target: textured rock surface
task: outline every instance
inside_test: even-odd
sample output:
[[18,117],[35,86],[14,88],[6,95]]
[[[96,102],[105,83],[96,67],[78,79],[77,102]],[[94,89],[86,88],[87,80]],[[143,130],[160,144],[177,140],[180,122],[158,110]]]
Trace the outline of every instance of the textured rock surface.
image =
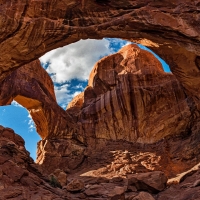
[[[46,52],[53,49],[76,41],[80,39],[89,38],[116,37],[124,38],[132,41],[136,41],[151,47],[156,52],[169,63],[173,72],[184,87],[184,91],[193,96],[193,100],[197,108],[199,107],[199,73],[199,57],[200,53],[199,42],[199,1],[192,1],[186,0],[182,2],[174,0],[169,2],[165,1],[160,2],[152,0],[145,1],[137,0],[135,1],[125,0],[118,2],[112,0],[104,2],[91,0],[71,1],[48,1],[36,0],[38,1],[1,0],[0,9],[1,28],[0,35],[0,48],[1,52],[0,65],[0,80],[4,79],[16,68],[37,58]],[[48,127],[50,133],[40,133],[44,134],[43,139],[48,134],[64,134],[65,132],[62,127],[59,131],[52,130]],[[72,128],[69,124],[68,130],[69,136]],[[56,129],[55,121],[52,126]],[[50,114],[54,116],[55,111]],[[51,127],[51,122],[47,124]]]
[[130,197],[126,200],[148,200],[146,199],[151,200],[155,200],[149,193],[145,192],[140,192],[139,195],[135,196],[135,195],[131,197]]
[[19,135],[15,134],[13,130],[0,126],[0,195],[0,200],[10,199],[14,199],[18,200],[23,199],[31,200],[32,199],[43,200],[47,199],[48,200],[54,199],[59,200],[65,198],[65,193],[58,189],[52,188],[41,173],[39,168],[30,157],[24,146],[24,141]]
[[[57,169],[52,173],[54,174],[50,174],[49,178],[50,180],[54,179],[55,182],[57,181],[57,186],[58,185],[61,187],[65,187],[63,186],[67,185],[67,174],[63,171],[59,169]],[[53,183],[55,184],[56,184],[56,183]]]
[[200,6],[198,0],[191,1],[189,0],[180,1],[176,0],[171,1],[139,0],[123,0],[119,2],[114,0],[106,1],[84,0],[74,0],[70,1],[66,0],[61,1],[57,0],[53,1],[33,0],[24,1],[18,0],[1,0],[0,7],[0,49],[1,53],[0,64],[1,80],[5,78],[12,70],[39,57],[45,53],[58,47],[63,46],[81,39],[92,38],[117,37],[139,42],[151,47],[169,63],[172,70],[176,76],[183,84],[187,92],[199,97],[199,62],[200,50],[199,43],[200,39],[199,18],[199,12]]
[[[38,131],[44,140],[39,144],[38,163],[44,163],[40,170],[55,171],[55,164],[66,172],[70,170],[79,171],[74,176],[85,174],[90,176],[81,176],[89,189],[75,195],[62,190],[53,188],[44,180],[23,146],[23,140],[17,136],[9,129],[0,128],[1,137],[0,176],[1,199],[95,199],[90,195],[94,181],[98,189],[97,199],[119,198],[123,199],[130,192],[121,190],[126,185],[125,176],[130,173],[145,172],[152,170],[162,170],[171,177],[191,167],[200,161],[199,113],[200,75],[200,45],[199,13],[200,5],[199,0],[171,1],[140,0],[104,1],[82,0],[45,1],[41,0],[0,0],[0,80],[1,84],[0,105],[7,105],[14,99],[29,109],[38,127]],[[121,71],[121,66],[113,67],[114,60],[110,60],[109,71],[100,70],[100,74],[95,72],[91,76],[91,82],[88,88],[71,104],[71,108],[65,113],[56,105],[51,83],[45,78],[43,82],[35,77],[39,72],[35,64],[30,64],[36,72],[31,72],[31,67],[21,78],[18,74],[17,79],[24,84],[15,85],[11,78],[18,73],[15,69],[34,60],[45,53],[55,48],[86,38],[102,38],[105,37],[118,37],[141,43],[150,47],[168,62],[173,73],[183,86],[171,75],[165,75],[156,64],[142,70],[133,69],[127,65],[126,69]],[[194,174],[185,177],[180,184],[171,186],[153,198],[158,199],[199,199],[199,170]],[[127,141],[135,141],[149,143],[157,141],[167,135],[172,135],[156,143],[147,145],[127,143]],[[140,66],[147,63],[145,56],[143,61],[132,62],[130,66]],[[77,130],[68,114],[69,112],[81,128]],[[135,107],[130,107],[128,96],[133,98]],[[120,57],[127,57],[122,54],[116,57],[118,63],[122,61]],[[133,81],[133,87],[128,87],[128,80]],[[116,197],[111,191],[118,191],[120,196]],[[39,111],[38,116],[32,106],[36,106]],[[41,92],[34,94],[34,87]],[[120,176],[110,180],[111,175]],[[109,75],[109,79],[104,77],[105,72]],[[142,198],[136,191],[135,197]],[[7,93],[9,86],[11,95]],[[161,83],[156,77],[162,78]],[[33,91],[31,96],[26,93]],[[39,83],[44,83],[44,89]],[[152,129],[148,124],[153,124]],[[94,83],[98,85],[95,89]],[[121,141],[110,141],[120,139]],[[105,120],[109,121],[108,126]],[[4,83],[7,87],[2,87]],[[69,140],[72,136],[74,140]],[[122,67],[127,64],[123,63]],[[114,150],[116,154],[112,154]]]
[[[14,133],[11,129],[0,127],[0,200],[13,199],[18,200],[25,199],[30,200],[34,199],[39,200],[59,200],[63,199],[70,200],[79,200],[83,199],[94,200],[111,200],[116,199],[125,200],[130,200],[135,199],[142,200],[146,198],[158,200],[167,199],[177,199],[184,200],[192,198],[199,199],[200,172],[198,168],[193,169],[194,173],[190,173],[181,180],[180,184],[171,185],[163,191],[153,196],[146,192],[130,191],[126,175],[141,172],[135,176],[146,177],[145,182],[150,181],[153,185],[157,184],[157,176],[146,176],[146,174],[153,174],[158,172],[143,173],[152,170],[161,169],[166,172],[170,172],[177,166],[185,164],[188,168],[192,163],[192,157],[188,161],[183,157],[187,150],[186,148],[184,153],[184,146],[190,149],[192,141],[190,137],[182,138],[170,138],[155,144],[142,145],[124,142],[124,146],[119,142],[102,142],[97,149],[90,153],[79,168],[67,175],[69,182],[68,187],[75,188],[80,187],[76,193],[68,192],[66,184],[63,189],[50,187],[52,185],[47,176],[42,175],[40,166],[35,164],[24,147],[24,140],[18,135]],[[129,169],[122,166],[114,170],[110,166],[113,159],[119,163],[123,161],[131,160],[135,165],[135,169]],[[177,141],[183,144],[182,146],[177,146]],[[62,171],[57,169],[54,173],[57,174]],[[159,158],[156,165],[155,159],[157,156]],[[195,142],[199,143],[196,137]],[[183,143],[188,140],[188,144]],[[177,148],[176,153],[173,148]],[[126,161],[126,166],[130,165]],[[194,145],[196,149],[199,146]],[[76,179],[80,180],[74,183]],[[56,164],[52,162],[51,164]]]
[[85,148],[86,147],[74,140],[64,139],[57,139],[55,140],[43,140],[38,143],[37,152],[37,160],[36,162],[43,168],[45,173],[50,173],[54,172],[55,169],[59,168],[68,173],[71,170],[76,168],[84,161],[85,157]]
[[[90,160],[92,164],[97,156],[107,163],[107,166],[101,166],[101,171],[109,176],[122,175],[126,175],[133,172],[146,172],[150,170],[158,170],[162,169],[167,175],[172,176],[189,168],[196,164],[200,159],[199,154],[200,150],[199,141],[199,113],[193,99],[184,93],[183,88],[173,75],[164,72],[160,64],[153,55],[139,48],[135,45],[130,45],[125,47],[117,53],[102,59],[95,66],[91,73],[88,85],[84,92],[75,97],[69,105],[67,111],[81,128],[76,134],[73,134],[73,140],[65,139],[49,139],[41,141],[38,145],[38,154],[37,163],[42,164],[43,168],[46,172],[51,173],[58,167],[66,172],[76,169],[85,164]],[[124,149],[122,152],[118,152],[126,142],[131,142],[150,143],[156,143],[147,147],[134,145],[130,148],[131,154]],[[114,141],[118,142],[118,146],[108,150],[106,144],[110,141]],[[142,153],[140,156],[142,163],[135,162],[139,157],[133,156],[138,147]],[[114,161],[112,155],[107,152],[116,151],[116,156],[114,153]],[[104,152],[106,158],[102,158],[102,151]],[[98,171],[93,173],[102,174]]]
[[67,185],[65,189],[70,192],[78,192],[84,189],[84,182],[80,180],[76,179],[73,180]]
[[16,101],[27,109],[31,115],[36,125],[37,131],[43,139],[49,137],[55,136],[59,134],[70,138],[72,134],[71,129],[73,126],[76,131],[75,125],[71,117],[58,106],[55,96],[53,83],[51,79],[45,70],[41,66],[39,59],[28,64],[21,67],[13,72],[0,83],[0,105],[8,105],[14,100]]
[[193,114],[191,106],[192,100],[184,93],[183,88],[173,75],[164,72],[160,63],[151,53],[141,49],[136,45],[128,45],[115,54],[104,58],[97,62],[92,71],[88,83],[88,87],[69,104],[67,110],[75,120],[77,117],[77,124],[81,124],[81,128],[78,139],[83,138],[82,140],[89,144],[93,138],[98,138],[116,140],[123,140],[135,142],[152,143],[159,140],[168,135],[184,132],[189,128]]
[[150,172],[138,174],[130,175],[128,177],[128,189],[132,187],[134,187],[139,191],[147,191],[151,193],[157,193],[164,190],[166,186],[167,180],[168,180],[166,176],[162,172],[158,171],[153,171],[155,172]]

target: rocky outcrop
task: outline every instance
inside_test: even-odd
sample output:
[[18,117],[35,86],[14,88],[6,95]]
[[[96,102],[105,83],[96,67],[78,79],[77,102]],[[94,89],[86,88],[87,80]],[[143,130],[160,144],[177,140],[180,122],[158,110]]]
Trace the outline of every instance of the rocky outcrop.
[[85,151],[86,147],[79,142],[75,140],[67,139],[58,139],[52,140],[54,139],[49,139],[47,140],[42,140],[38,142],[37,153],[37,160],[36,162],[43,168],[43,172],[47,174],[53,173],[55,169],[59,168],[68,173],[72,170],[77,168],[84,161],[85,157]]
[[[193,97],[193,102],[199,110],[199,84],[199,58],[200,54],[199,43],[199,16],[198,18],[199,5],[199,1],[186,1],[182,2],[176,1],[170,2],[166,1],[158,2],[153,0],[143,1],[139,0],[133,1],[125,0],[118,2],[113,0],[109,1],[95,1],[91,0],[71,1],[53,1],[45,2],[40,0],[34,1],[18,1],[11,0],[7,1],[1,0],[0,7],[1,12],[0,17],[1,20],[0,43],[1,56],[0,61],[0,78],[1,82],[15,69],[37,58],[46,52],[58,47],[77,41],[80,39],[110,37],[118,37],[141,43],[150,47],[169,63],[173,73],[183,86],[184,93]],[[73,132],[75,127],[68,124],[69,127],[62,128],[65,124],[61,118],[65,117],[65,113],[60,119],[59,117],[52,123],[40,113],[43,120],[42,124],[46,123],[49,127],[43,127],[43,132],[38,130],[44,139],[49,135],[59,137],[66,134],[78,133],[78,131]],[[55,111],[45,111],[45,116],[49,116],[53,119],[57,112]],[[131,140],[135,140],[138,136],[136,130],[133,137]],[[182,126],[179,122],[178,130]],[[54,130],[58,127],[61,127],[58,131]],[[67,116],[68,121],[73,121]],[[36,122],[38,117],[34,116]],[[142,137],[140,141],[144,141]],[[43,110],[48,110],[48,107]]]
[[[37,167],[24,148],[24,141],[10,129],[0,128],[0,187],[2,199],[75,199],[142,199],[146,198],[165,199],[175,198],[180,199],[199,199],[199,170],[184,177],[177,186],[171,186],[156,195],[135,191],[129,192],[126,177],[130,173],[145,173],[152,170],[163,171],[167,176],[172,177],[198,163],[200,159],[199,132],[200,126],[199,122],[200,66],[200,56],[199,1],[177,1],[133,0],[111,1],[76,0],[52,1],[34,0],[30,1],[16,0],[0,0],[0,80],[1,86],[0,105],[7,105],[14,99],[24,106],[31,112],[39,133],[44,140],[39,143],[38,162],[43,166]],[[171,74],[165,74],[154,57],[148,55],[136,48],[132,53],[133,59],[128,58],[130,50],[112,56],[108,64],[105,58],[95,66],[96,71],[91,74],[89,85],[83,93],[73,101],[66,112],[62,111],[56,104],[51,81],[37,66],[37,60],[24,70],[22,66],[38,58],[46,52],[82,39],[91,38],[99,39],[104,37],[116,37],[140,43],[150,47],[168,63],[175,77]],[[57,167],[69,175],[69,181],[73,183],[74,178],[82,179],[84,185],[78,193],[71,193],[66,190],[51,188],[49,181],[42,176],[41,171],[49,173],[54,172]],[[78,127],[74,126],[74,121],[77,122]],[[141,56],[143,60],[137,59]]]
[[150,172],[139,174],[129,175],[128,178],[128,189],[135,191],[141,191],[141,190],[150,192],[151,193],[157,193],[162,191],[166,188],[167,178],[164,174],[164,173],[157,171],[153,171],[155,172]]
[[[42,174],[41,165],[36,165],[29,155],[24,146],[24,140],[12,130],[1,126],[0,129],[0,186],[1,200],[12,199],[18,200],[23,199],[31,200],[34,199],[59,200],[63,199],[70,200],[78,200],[85,199],[92,200],[96,199],[109,200],[117,199],[130,200],[137,199],[141,200],[146,199],[153,200],[172,199],[176,198],[181,200],[193,198],[199,199],[199,178],[200,172],[198,166],[184,173],[184,179],[181,173],[181,181],[177,184],[171,183],[165,188],[166,178],[163,172],[157,171],[158,169],[167,172],[173,171],[175,165],[179,166],[181,162],[189,167],[193,158],[180,160],[183,155],[187,156],[187,149],[183,150],[185,145],[191,149],[191,137],[179,138],[169,138],[156,144],[146,145],[142,145],[124,142],[123,146],[118,142],[109,141],[99,144],[99,148],[87,155],[87,159],[81,164],[77,170],[66,173],[58,168],[54,171],[54,180]],[[113,159],[119,162],[126,164],[113,170],[108,165]],[[135,170],[126,171],[131,159],[135,166]],[[176,144],[177,141],[183,145],[179,147]],[[168,147],[171,150],[164,154]],[[173,147],[177,147],[176,154]],[[171,164],[167,162],[171,159]],[[194,141],[198,143],[197,138]],[[178,156],[177,152],[182,155]],[[57,185],[59,182],[62,186]],[[188,143],[183,143],[188,140]]]
[[54,88],[53,83],[51,79],[47,73],[41,66],[39,59],[28,64],[21,67],[13,72],[0,83],[0,105],[9,105],[14,100],[16,101],[28,110],[32,117],[35,123],[37,130],[38,134],[44,139],[48,137],[55,137],[59,135],[63,136],[70,138],[72,134],[72,127],[75,132],[76,128],[72,118],[58,106],[54,92]]
[[53,88],[53,84],[50,78],[43,68],[40,66],[39,61],[35,61],[18,69],[13,72],[5,79],[1,82],[0,104],[5,105],[10,104],[13,99],[28,109],[36,125],[38,132],[43,139],[52,138],[60,139],[73,138],[86,145],[90,145],[95,144],[92,139],[102,139],[123,140],[135,142],[151,143],[159,140],[168,135],[181,133],[189,130],[194,117],[196,113],[193,100],[186,95],[183,88],[173,75],[164,72],[160,63],[151,53],[141,49],[135,45],[130,45],[125,47],[116,54],[104,58],[97,63],[91,73],[89,80],[88,86],[83,93],[79,94],[68,106],[67,112],[65,112],[57,105]]
[[12,199],[28,199],[26,200],[35,199],[55,199],[60,200],[65,198],[65,194],[61,191],[50,186],[48,181],[41,173],[39,167],[34,162],[30,156],[29,152],[25,149],[24,145],[24,141],[19,135],[15,134],[13,130],[0,126],[0,192],[1,194],[0,198],[1,200]]
[[141,49],[136,45],[128,45],[115,54],[104,58],[97,62],[91,72],[87,87],[84,92],[77,96],[68,106],[67,111],[72,115],[74,119],[77,118],[77,124],[81,124],[81,129],[77,138],[83,143],[91,144],[90,140],[97,138],[113,140],[124,140],[132,142],[153,143],[163,138],[168,135],[178,134],[183,132],[188,131],[193,114],[192,109],[192,100],[184,93],[183,88],[173,75],[163,71],[161,64],[151,53]]

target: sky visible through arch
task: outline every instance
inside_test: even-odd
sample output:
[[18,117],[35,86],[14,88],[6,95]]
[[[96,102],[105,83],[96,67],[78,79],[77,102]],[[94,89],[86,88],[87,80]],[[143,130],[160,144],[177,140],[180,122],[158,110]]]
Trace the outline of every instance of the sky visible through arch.
[[[124,46],[131,42],[119,39],[115,39],[105,38],[101,40],[80,40],[80,41],[61,48],[56,49],[49,52],[42,57],[40,59],[42,65],[50,75],[54,83],[54,87],[57,100],[58,104],[65,110],[69,102],[78,94],[83,91],[87,84],[87,80],[92,69],[95,63],[104,56],[112,54],[116,52]],[[14,102],[9,106],[0,106],[0,125],[11,128],[18,134],[22,136],[25,141],[26,148],[30,153],[31,156],[35,161],[36,157],[37,142],[41,139],[37,133],[32,119],[27,110],[20,105]],[[170,72],[169,66],[162,60],[157,56],[162,64],[165,71]],[[144,49],[150,51],[150,50],[140,44],[139,46]]]

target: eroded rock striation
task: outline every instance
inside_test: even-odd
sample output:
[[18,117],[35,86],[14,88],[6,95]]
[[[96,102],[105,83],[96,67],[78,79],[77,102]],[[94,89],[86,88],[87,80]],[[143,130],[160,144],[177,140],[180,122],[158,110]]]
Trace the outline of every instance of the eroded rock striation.
[[[175,197],[180,199],[199,198],[199,169],[189,169],[200,161],[199,113],[200,67],[200,41],[199,16],[200,4],[198,0],[171,1],[139,0],[106,1],[84,0],[60,1],[26,0],[0,0],[0,105],[9,105],[13,99],[28,109],[37,126],[38,132],[43,139],[38,145],[38,157],[37,161],[40,166],[35,165],[24,148],[24,141],[11,130],[0,126],[0,181],[1,199],[74,199],[142,199],[146,198],[157,199],[171,199]],[[51,80],[45,72],[39,65],[39,61],[34,61],[46,52],[82,39],[92,38],[100,39],[104,37],[115,37],[137,42],[148,46],[169,63],[173,75],[164,73],[159,62],[150,54],[133,45],[126,47],[116,54],[103,59],[97,63],[92,72],[87,88],[70,103],[66,112],[57,105]],[[178,180],[179,185],[165,188],[166,178],[161,180],[155,179],[152,171],[162,171],[170,178],[185,170],[190,170]],[[54,172],[58,167],[65,177],[58,177],[64,188],[52,188],[44,175]],[[133,178],[134,185],[127,182],[127,176],[133,173],[141,173],[139,177],[144,177],[144,173],[150,173],[151,179],[145,181]],[[152,183],[159,182],[165,191],[157,190],[158,194],[151,194],[152,186],[145,185],[148,181]],[[78,193],[70,193],[68,188],[74,188]],[[57,180],[52,179],[54,187]]]
[[132,142],[151,143],[158,141],[168,135],[176,134],[187,131],[190,127],[190,123],[193,114],[191,106],[191,101],[185,93],[181,85],[172,73],[165,73],[162,68],[161,64],[151,53],[141,49],[136,45],[128,45],[123,48],[117,53],[104,58],[97,62],[91,72],[87,87],[83,93],[74,98],[68,106],[67,111],[72,115],[74,119],[77,118],[77,124],[81,124],[81,129],[78,136],[82,137],[83,141],[90,144],[89,139],[95,138],[113,140],[124,140]]
[[55,199],[60,200],[66,198],[66,195],[60,190],[51,187],[49,183],[47,178],[42,175],[39,167],[34,162],[32,158],[30,158],[30,154],[25,148],[24,144],[25,144],[24,140],[11,129],[0,126],[0,191],[1,195],[0,198],[1,200],[12,199],[28,199],[26,200],[35,199]]
[[97,62],[91,72],[88,84],[84,92],[75,97],[68,106],[66,112],[73,118],[80,129],[72,135],[72,139],[56,138],[49,138],[38,143],[38,156],[37,161],[41,166],[44,172],[51,173],[58,167],[64,171],[72,173],[77,170],[88,170],[92,165],[96,166],[90,170],[98,169],[92,176],[95,174],[101,175],[105,173],[107,177],[118,175],[126,175],[132,172],[147,172],[151,170],[158,170],[162,169],[166,175],[172,177],[181,172],[190,168],[199,162],[200,158],[199,132],[200,125],[199,120],[199,113],[192,97],[188,96],[184,91],[182,86],[173,74],[164,72],[160,63],[151,53],[141,49],[136,45],[128,45],[123,48],[117,53],[106,57]]
[[[164,1],[160,2],[152,0],[145,1],[137,0],[136,1],[124,0],[119,2],[114,0],[106,1],[85,0],[61,1],[41,1],[43,0],[32,1],[8,0],[10,1],[1,0],[0,7],[0,27],[0,48],[1,52],[0,65],[0,78],[1,82],[13,71],[19,67],[34,60],[50,50],[72,43],[81,39],[111,37],[116,37],[138,42],[148,46],[152,49],[168,62],[173,73],[183,86],[184,92],[193,97],[194,103],[199,110],[199,90],[200,86],[199,69],[199,58],[200,54],[199,43],[200,39],[199,20],[199,1],[192,1],[186,0],[182,2],[178,1]],[[50,128],[51,130],[40,134],[44,134],[43,138],[49,136],[63,133],[63,129],[56,131],[57,126],[53,122],[54,130]],[[48,123],[50,127],[52,123]],[[70,125],[69,132],[72,127]]]

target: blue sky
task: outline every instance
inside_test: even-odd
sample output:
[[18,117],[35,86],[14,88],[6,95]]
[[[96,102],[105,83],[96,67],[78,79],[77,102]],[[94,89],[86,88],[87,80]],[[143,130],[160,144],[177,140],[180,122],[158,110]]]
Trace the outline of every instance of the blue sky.
[[[42,65],[47,71],[51,77],[54,83],[54,87],[57,100],[58,104],[64,109],[66,109],[67,104],[71,101],[74,96],[83,91],[87,84],[87,80],[89,76],[91,70],[96,62],[101,58],[105,56],[116,52],[129,42],[124,40],[116,39],[105,38],[101,40],[80,40],[80,41],[61,48],[56,49],[49,52],[40,58]],[[0,106],[0,125],[12,128],[16,133],[20,135],[24,138],[25,142],[26,149],[30,152],[31,157],[35,160],[36,158],[36,154],[37,142],[41,139],[37,133],[33,122],[27,110],[15,102],[12,102],[12,105],[8,106]],[[165,71],[168,72],[170,71],[168,65],[165,63],[157,56],[160,61],[163,65]],[[139,45],[142,48],[146,50],[150,50],[143,46]]]

